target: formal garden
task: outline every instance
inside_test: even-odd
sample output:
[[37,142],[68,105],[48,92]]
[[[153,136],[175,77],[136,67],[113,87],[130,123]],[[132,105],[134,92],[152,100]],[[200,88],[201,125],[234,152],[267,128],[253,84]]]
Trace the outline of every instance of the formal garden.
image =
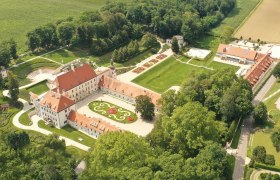
[[89,104],[89,107],[92,111],[97,113],[101,115],[109,118],[115,121],[123,123],[130,123],[134,122],[138,119],[136,114],[130,111],[118,106],[108,102],[100,101],[94,101]]

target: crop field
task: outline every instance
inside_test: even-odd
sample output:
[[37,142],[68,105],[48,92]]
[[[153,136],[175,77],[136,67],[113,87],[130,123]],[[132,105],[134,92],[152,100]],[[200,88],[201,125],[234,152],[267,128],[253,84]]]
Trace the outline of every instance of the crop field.
[[[12,38],[18,43],[19,50],[22,51],[26,50],[26,44],[25,46],[27,32],[41,25],[48,23],[53,23],[57,20],[65,18],[70,16],[74,17],[79,16],[81,12],[92,10],[96,10],[103,6],[109,0],[26,0],[22,1],[18,0],[1,0],[0,13],[0,40],[6,40]],[[122,1],[126,2],[130,0],[110,0],[111,2],[116,1]]]
[[275,43],[279,43],[280,41],[280,11],[279,9],[280,5],[280,1],[274,0],[263,0],[263,1],[259,6],[253,13],[249,18],[243,25],[235,34],[234,36],[237,38],[243,36],[243,38],[247,39],[251,37],[253,41],[254,40],[260,39],[262,41],[270,42]]
[[257,5],[261,0],[236,0],[236,7],[231,11],[233,12],[229,13],[227,17],[223,20],[219,26],[214,29],[213,28],[213,33],[219,36],[224,27],[229,26],[233,28],[234,29],[238,28],[238,27],[250,13]]

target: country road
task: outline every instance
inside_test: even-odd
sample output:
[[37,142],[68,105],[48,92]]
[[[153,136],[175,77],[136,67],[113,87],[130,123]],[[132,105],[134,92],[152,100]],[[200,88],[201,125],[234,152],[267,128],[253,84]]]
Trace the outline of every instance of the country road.
[[[247,155],[247,148],[251,130],[252,129],[253,121],[253,120],[252,116],[248,117],[249,118],[244,119],[242,126],[241,133],[237,150],[236,160],[235,162],[235,166],[233,174],[233,180],[242,180],[243,178],[245,166],[245,162]],[[267,93],[273,85],[277,79],[273,76],[272,75],[269,79],[258,93],[254,98],[253,100],[253,104],[255,105],[262,101]]]

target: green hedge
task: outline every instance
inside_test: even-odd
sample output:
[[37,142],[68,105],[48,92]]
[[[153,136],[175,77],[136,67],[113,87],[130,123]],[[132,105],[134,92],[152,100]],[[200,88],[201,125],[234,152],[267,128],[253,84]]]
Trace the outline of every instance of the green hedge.
[[256,162],[255,164],[255,168],[259,168],[273,171],[280,172],[280,167],[275,166],[271,166]]

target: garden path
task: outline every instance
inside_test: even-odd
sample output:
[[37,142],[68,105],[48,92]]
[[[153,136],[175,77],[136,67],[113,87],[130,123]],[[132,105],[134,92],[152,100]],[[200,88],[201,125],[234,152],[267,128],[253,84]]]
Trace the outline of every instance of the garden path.
[[[32,120],[32,126],[26,126],[20,123],[19,120],[20,116],[32,108],[32,107],[28,102],[23,99],[19,98],[19,102],[20,100],[23,104],[23,109],[19,112],[13,117],[13,125],[21,129],[27,130],[31,130],[39,132],[46,135],[52,134],[53,133],[49,131],[41,128],[38,125],[38,121],[42,119],[40,118],[36,118],[36,116],[30,119]],[[66,140],[65,141],[66,146],[74,146],[85,151],[87,151],[91,148],[89,147],[77,142],[63,136],[59,136],[59,140],[60,139]],[[3,91],[3,95],[9,97],[8,90],[4,90],[6,91]]]

